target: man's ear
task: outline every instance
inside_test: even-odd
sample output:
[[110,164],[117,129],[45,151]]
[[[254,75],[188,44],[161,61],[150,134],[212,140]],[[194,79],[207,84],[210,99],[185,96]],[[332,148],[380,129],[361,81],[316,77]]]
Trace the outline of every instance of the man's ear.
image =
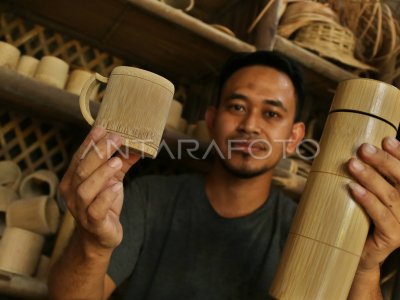
[[293,124],[291,134],[289,138],[291,142],[287,143],[286,148],[286,154],[291,155],[296,151],[296,147],[297,147],[304,137],[305,133],[305,124],[302,122],[297,122]]
[[212,133],[215,123],[216,116],[217,110],[218,109],[214,106],[209,106],[206,111],[205,115],[205,119],[207,126],[209,132]]

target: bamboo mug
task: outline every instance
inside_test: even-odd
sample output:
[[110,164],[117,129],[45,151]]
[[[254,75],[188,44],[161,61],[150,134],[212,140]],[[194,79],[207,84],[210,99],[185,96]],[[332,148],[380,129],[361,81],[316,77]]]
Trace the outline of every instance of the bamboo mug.
[[[123,137],[123,145],[127,146],[135,152],[148,157],[154,158],[157,154],[162,135],[167,119],[170,106],[174,92],[174,87],[172,83],[166,79],[156,74],[140,69],[131,67],[121,66],[115,68],[112,72],[109,79],[97,73],[86,82],[82,90],[80,97],[80,108],[83,116],[90,125],[97,125],[103,127],[109,132],[115,132],[119,134]],[[94,88],[101,82],[107,84],[106,91],[97,116],[95,121],[89,112],[89,96]]]
[[319,299],[330,300],[343,300],[347,298],[369,230],[369,218],[361,207],[351,197],[346,185],[353,180],[347,171],[346,164],[349,158],[356,155],[356,151],[361,144],[366,142],[380,147],[382,140],[385,136],[396,136],[398,125],[400,121],[400,91],[393,86],[370,79],[355,79],[342,82],[337,89],[320,142],[320,153],[314,162],[288,237],[280,264],[270,291],[273,298],[288,300],[315,300]]

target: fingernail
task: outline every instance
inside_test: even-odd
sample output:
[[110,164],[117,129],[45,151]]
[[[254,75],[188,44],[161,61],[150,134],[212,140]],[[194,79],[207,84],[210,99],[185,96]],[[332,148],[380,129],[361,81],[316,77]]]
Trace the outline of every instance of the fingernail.
[[354,158],[351,162],[351,166],[357,171],[361,171],[365,169],[363,165],[359,160],[355,159]]
[[114,168],[118,168],[121,167],[121,160],[119,158],[115,157],[111,159],[110,159],[108,163],[110,167]]
[[393,148],[397,148],[399,144],[399,142],[396,138],[392,137],[388,137],[387,140],[388,145]]
[[351,182],[348,184],[350,188],[354,193],[355,194],[359,196],[363,196],[367,193],[366,192],[365,188],[364,188],[360,185],[354,182]]
[[112,191],[115,192],[119,191],[123,186],[124,185],[120,182],[117,183],[112,186]]
[[364,147],[365,152],[367,152],[368,154],[372,154],[371,155],[376,153],[377,151],[376,147],[370,144],[365,144]]

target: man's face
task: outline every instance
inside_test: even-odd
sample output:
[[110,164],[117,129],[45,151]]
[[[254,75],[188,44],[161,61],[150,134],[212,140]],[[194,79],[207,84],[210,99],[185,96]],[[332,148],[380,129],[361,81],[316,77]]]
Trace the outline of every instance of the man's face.
[[[243,68],[234,73],[226,82],[222,90],[219,107],[208,113],[208,121],[210,132],[222,153],[225,159],[221,160],[222,165],[231,173],[242,178],[250,178],[264,173],[272,169],[280,160],[284,152],[293,153],[299,138],[304,136],[304,126],[301,122],[300,131],[294,128],[298,125],[293,125],[296,108],[296,97],[294,87],[290,79],[286,74],[269,67],[256,65]],[[296,140],[293,142],[288,145],[288,140]]]

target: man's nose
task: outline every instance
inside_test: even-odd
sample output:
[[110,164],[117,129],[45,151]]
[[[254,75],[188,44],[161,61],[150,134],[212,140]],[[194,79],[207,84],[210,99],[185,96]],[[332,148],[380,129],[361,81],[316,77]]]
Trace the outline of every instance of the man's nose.
[[240,130],[250,134],[258,134],[260,131],[260,122],[259,117],[255,111],[250,111],[244,116],[240,124],[239,128]]

